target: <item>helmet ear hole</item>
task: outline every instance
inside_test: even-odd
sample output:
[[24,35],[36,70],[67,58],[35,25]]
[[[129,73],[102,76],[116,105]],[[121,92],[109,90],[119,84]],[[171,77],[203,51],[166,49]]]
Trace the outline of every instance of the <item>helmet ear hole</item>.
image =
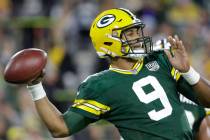
[[111,42],[104,42],[104,45],[110,46],[114,43]]

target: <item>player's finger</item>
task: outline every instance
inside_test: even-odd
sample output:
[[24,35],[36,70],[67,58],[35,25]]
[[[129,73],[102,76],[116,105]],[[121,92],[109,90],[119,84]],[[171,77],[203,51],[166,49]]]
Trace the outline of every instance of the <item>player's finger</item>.
[[177,36],[176,38],[176,43],[177,49],[184,50],[185,50],[185,48],[181,39],[180,41]]
[[178,41],[179,41],[179,39],[178,35],[174,35],[175,40]]
[[175,35],[174,37],[176,46],[177,48],[182,49],[183,47],[182,41],[179,39],[178,35]]
[[185,51],[185,48],[182,41],[180,41],[180,49]]
[[168,41],[171,45],[172,48],[175,49],[177,48],[175,39],[171,36],[169,36],[167,40],[168,40]]

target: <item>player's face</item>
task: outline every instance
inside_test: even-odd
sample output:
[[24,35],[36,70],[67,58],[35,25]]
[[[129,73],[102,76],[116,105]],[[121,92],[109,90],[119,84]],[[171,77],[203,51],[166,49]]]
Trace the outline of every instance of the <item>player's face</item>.
[[125,39],[129,40],[133,40],[139,37],[139,29],[137,28],[133,28],[129,29],[123,32],[125,33],[122,35],[122,39],[124,39],[125,41]]
[[140,49],[142,48],[142,44],[144,44],[140,41],[139,40],[140,36],[141,38],[141,29],[136,27],[132,27],[134,28],[131,28],[123,32],[122,36],[122,40],[127,41],[129,45],[132,49]]

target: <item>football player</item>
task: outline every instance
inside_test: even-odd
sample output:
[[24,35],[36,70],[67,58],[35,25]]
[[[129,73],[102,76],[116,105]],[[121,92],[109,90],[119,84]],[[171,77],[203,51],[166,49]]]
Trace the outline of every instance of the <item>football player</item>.
[[94,47],[97,53],[100,58],[108,58],[110,61],[110,69],[91,75],[81,83],[78,89],[77,96],[72,106],[62,115],[49,101],[39,79],[34,80],[28,83],[28,88],[31,94],[37,110],[40,116],[54,137],[62,137],[74,134],[84,128],[89,124],[97,121],[103,119],[112,123],[116,126],[124,140],[192,140],[192,132],[186,117],[183,106],[179,99],[179,92],[191,100],[200,105],[210,107],[210,87],[190,65],[188,60],[188,56],[181,40],[176,35],[175,37],[169,36],[168,39],[171,45],[170,50],[158,51],[154,51],[153,48],[151,37],[144,35],[143,31],[145,24],[128,10],[121,8],[117,8],[104,11],[95,18],[90,29],[90,36]]

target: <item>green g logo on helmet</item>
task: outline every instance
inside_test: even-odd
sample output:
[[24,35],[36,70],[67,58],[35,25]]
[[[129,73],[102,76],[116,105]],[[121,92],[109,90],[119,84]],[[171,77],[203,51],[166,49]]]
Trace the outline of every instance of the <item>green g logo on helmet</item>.
[[108,15],[103,16],[99,21],[98,20],[97,27],[101,28],[104,27],[105,27],[109,25],[114,22],[115,18],[116,19],[114,15],[110,14]]

